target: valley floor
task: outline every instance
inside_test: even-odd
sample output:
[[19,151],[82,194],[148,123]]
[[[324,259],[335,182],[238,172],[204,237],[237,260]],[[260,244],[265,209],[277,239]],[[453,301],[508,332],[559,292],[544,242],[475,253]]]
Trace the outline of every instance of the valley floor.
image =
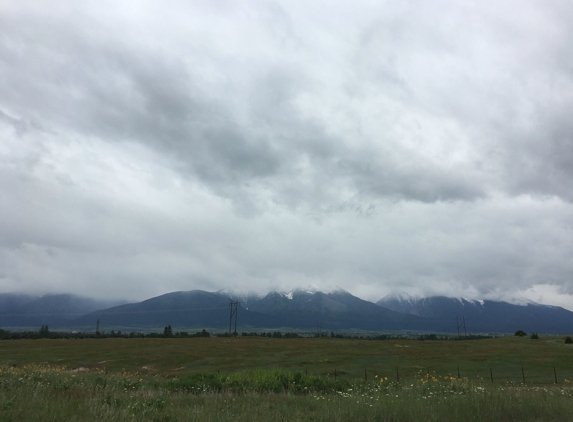
[[267,339],[249,338],[232,341],[217,338],[167,339],[33,340],[0,341],[0,421],[7,421],[317,421],[568,421],[573,419],[573,350],[557,336],[537,339],[512,338],[451,342],[405,340],[375,341],[332,339]]

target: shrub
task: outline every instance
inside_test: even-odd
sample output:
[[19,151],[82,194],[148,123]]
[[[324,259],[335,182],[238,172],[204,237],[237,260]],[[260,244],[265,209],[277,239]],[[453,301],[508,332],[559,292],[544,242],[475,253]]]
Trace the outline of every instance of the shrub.
[[530,337],[532,340],[535,339],[539,339],[539,337],[537,333],[532,333]]
[[516,330],[515,336],[518,336],[523,337],[527,335],[523,330],[518,330],[517,332]]
[[565,339],[565,344],[573,344],[573,339],[569,336],[568,335]]

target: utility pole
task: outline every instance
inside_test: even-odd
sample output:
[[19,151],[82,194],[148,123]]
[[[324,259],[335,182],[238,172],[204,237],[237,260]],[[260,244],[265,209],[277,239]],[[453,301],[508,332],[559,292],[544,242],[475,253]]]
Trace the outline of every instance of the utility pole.
[[316,335],[317,337],[321,337],[322,333],[322,327],[321,325],[317,325],[317,330]]
[[237,325],[238,309],[240,302],[238,301],[231,301],[229,305],[230,311],[229,335],[230,338],[232,334],[232,324],[234,318],[234,332],[233,334],[236,338],[237,330]]
[[460,336],[460,329],[463,325],[464,333],[464,335],[467,339],[466,323],[465,316],[462,316],[461,320],[460,321],[460,317],[456,316],[454,319],[456,322],[458,337],[459,340]]

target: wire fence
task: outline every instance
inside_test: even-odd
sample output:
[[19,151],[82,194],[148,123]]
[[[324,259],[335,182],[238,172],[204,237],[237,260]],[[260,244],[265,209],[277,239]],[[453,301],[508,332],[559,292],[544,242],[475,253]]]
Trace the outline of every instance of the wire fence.
[[431,367],[409,366],[366,368],[359,370],[353,368],[349,370],[342,367],[334,366],[330,369],[318,371],[302,370],[309,374],[320,375],[334,378],[361,379],[368,381],[384,379],[390,381],[403,383],[422,380],[433,380],[456,379],[495,384],[519,384],[534,385],[567,384],[573,381],[573,368],[556,367],[552,365],[536,366],[524,366],[513,364],[494,364],[486,366],[476,367],[453,366],[447,371],[442,367],[436,370]]

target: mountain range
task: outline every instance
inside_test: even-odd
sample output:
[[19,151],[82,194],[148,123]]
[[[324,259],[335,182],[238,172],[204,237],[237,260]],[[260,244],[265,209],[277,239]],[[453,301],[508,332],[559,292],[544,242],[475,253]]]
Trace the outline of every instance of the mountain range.
[[111,307],[120,303],[119,301],[101,300],[92,299],[69,294],[59,294],[39,296],[33,295],[6,293],[8,294],[0,294],[0,327],[31,327],[44,325],[59,326],[66,326],[79,317],[97,310]]
[[518,330],[553,334],[573,332],[573,313],[563,308],[530,302],[518,305],[499,301],[452,298],[440,296],[417,298],[404,295],[389,295],[374,303],[359,298],[341,289],[328,292],[309,290],[295,290],[286,293],[273,291],[263,296],[226,291],[210,292],[195,290],[169,293],[135,303],[114,303],[64,294],[40,296],[0,294],[0,327],[11,329],[37,329],[42,325],[63,329],[93,331],[99,320],[100,330],[146,331],[158,330],[169,324],[178,330],[209,329],[229,329],[229,302],[233,300],[242,302],[238,314],[239,331],[267,329],[287,329],[337,331],[349,331],[354,330],[394,332],[401,331],[451,333],[512,333]]
[[433,321],[437,331],[457,331],[458,324],[463,333],[464,327],[466,332],[514,332],[519,328],[528,332],[559,333],[568,333],[573,332],[573,313],[563,308],[555,306],[543,305],[533,302],[525,302],[521,304],[513,304],[501,301],[481,300],[471,300],[463,298],[452,298],[441,296],[418,298],[401,295],[390,295],[378,301],[378,305],[401,313],[423,317]]

